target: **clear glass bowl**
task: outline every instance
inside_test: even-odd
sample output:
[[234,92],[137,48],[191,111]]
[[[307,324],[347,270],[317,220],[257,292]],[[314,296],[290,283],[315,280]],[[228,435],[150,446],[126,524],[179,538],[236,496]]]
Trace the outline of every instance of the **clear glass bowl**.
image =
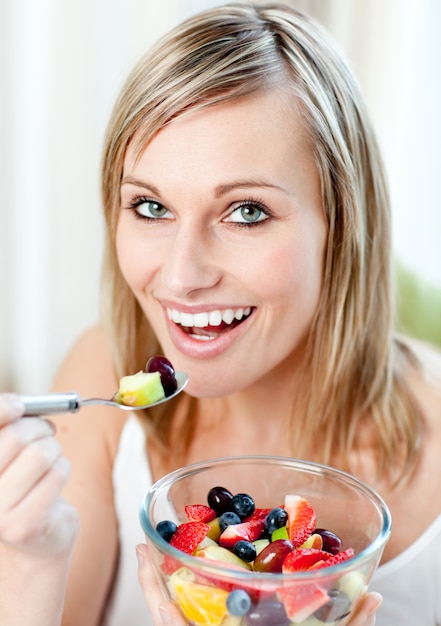
[[[304,626],[345,625],[359,596],[364,592],[379,562],[391,529],[391,516],[386,504],[368,485],[346,473],[323,465],[289,458],[265,456],[241,456],[210,460],[184,467],[165,476],[154,484],[145,496],[140,508],[140,521],[145,533],[155,571],[166,598],[175,602],[188,623],[197,626],[285,626],[297,624]],[[324,528],[338,535],[343,543],[343,549],[352,548],[355,554],[348,560],[333,566],[287,574],[254,572],[225,563],[190,555],[176,549],[163,539],[155,529],[159,521],[170,520],[178,524],[188,521],[183,507],[190,504],[207,504],[207,493],[214,486],[226,487],[232,494],[246,493],[253,497],[257,508],[273,508],[284,504],[285,494],[297,494],[307,499],[317,512],[316,528]],[[247,611],[245,615],[232,615],[228,610],[227,598],[230,592],[238,589],[246,591],[252,603],[250,609],[234,609],[234,613]]]

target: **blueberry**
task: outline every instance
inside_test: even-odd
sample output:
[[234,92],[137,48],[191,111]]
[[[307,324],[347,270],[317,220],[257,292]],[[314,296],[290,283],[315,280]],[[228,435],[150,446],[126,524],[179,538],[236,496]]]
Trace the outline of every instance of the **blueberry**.
[[231,591],[227,598],[226,602],[228,611],[230,615],[240,617],[246,615],[249,611],[251,607],[251,601],[250,597],[246,591],[241,589],[238,589]]
[[239,516],[235,513],[231,511],[226,511],[226,512],[222,514],[219,518],[219,524],[221,531],[224,531],[228,526],[241,523],[241,520]]
[[255,510],[255,504],[253,499],[248,494],[240,493],[233,496],[230,505],[231,510],[235,512],[241,519],[243,519],[251,515]]
[[270,511],[265,519],[265,527],[266,531],[270,534],[275,530],[281,528],[287,524],[288,518],[288,514],[286,510],[280,507],[276,507]]
[[217,486],[210,489],[207,498],[208,504],[211,508],[215,510],[218,516],[219,516],[226,511],[232,510],[230,505],[233,495],[225,487]]
[[244,561],[247,562],[251,562],[255,559],[257,554],[255,545],[252,542],[244,540],[238,540],[234,545],[232,549],[233,553]]
[[177,529],[177,525],[173,522],[169,520],[165,520],[158,523],[156,527],[156,530],[165,541],[169,542]]

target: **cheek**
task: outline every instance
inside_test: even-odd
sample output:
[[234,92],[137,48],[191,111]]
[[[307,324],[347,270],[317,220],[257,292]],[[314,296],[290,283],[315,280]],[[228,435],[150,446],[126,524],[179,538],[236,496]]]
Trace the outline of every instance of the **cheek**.
[[285,242],[272,250],[259,264],[258,271],[254,270],[254,278],[255,284],[263,300],[272,301],[277,309],[295,309],[298,314],[302,311],[310,314],[315,311],[319,301],[322,285],[324,246],[321,240],[311,240],[307,237]]
[[116,251],[118,262],[121,272],[127,283],[135,293],[140,290],[148,279],[152,270],[148,255],[145,250],[145,245],[142,245],[132,233],[128,233],[126,228],[119,222],[116,234]]

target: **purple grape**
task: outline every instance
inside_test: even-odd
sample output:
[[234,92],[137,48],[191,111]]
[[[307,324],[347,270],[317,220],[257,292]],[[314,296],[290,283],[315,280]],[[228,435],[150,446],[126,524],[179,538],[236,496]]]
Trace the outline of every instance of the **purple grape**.
[[326,529],[320,528],[316,528],[314,533],[318,534],[322,537],[323,543],[323,550],[332,554],[338,554],[342,549],[343,545],[341,539],[337,535],[330,531]]
[[269,600],[252,607],[251,609],[245,617],[245,622],[246,626],[289,626],[291,622],[287,615],[283,604],[275,600]]
[[159,372],[164,392],[167,397],[173,394],[177,388],[177,381],[175,375],[175,370],[172,364],[165,356],[158,355],[149,358],[145,367],[145,372]]
[[218,516],[227,511],[231,511],[231,501],[233,497],[232,493],[225,488],[220,486],[216,486],[211,489],[210,490],[207,497],[208,504],[211,508],[215,510]]

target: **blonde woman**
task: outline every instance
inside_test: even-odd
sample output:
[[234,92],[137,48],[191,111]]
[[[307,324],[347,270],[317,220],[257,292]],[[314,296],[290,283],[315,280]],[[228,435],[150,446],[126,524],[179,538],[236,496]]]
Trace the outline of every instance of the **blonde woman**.
[[[137,517],[139,503],[151,482],[178,466],[207,458],[238,454],[265,454],[300,457],[333,465],[361,477],[379,491],[393,512],[394,528],[372,587],[384,596],[378,611],[379,594],[371,592],[348,623],[352,626],[441,625],[441,503],[439,481],[432,480],[441,470],[441,369],[439,356],[394,335],[389,202],[382,162],[362,98],[350,70],[332,41],[314,21],[284,5],[233,4],[209,10],[183,23],[163,39],[137,64],[122,90],[109,124],[104,153],[102,185],[106,227],[106,246],[103,280],[103,324],[82,336],[63,364],[54,386],[56,390],[77,389],[82,395],[111,395],[120,376],[142,369],[149,355],[162,353],[189,376],[187,392],[161,407],[128,417],[105,408],[84,409],[75,417],[56,417],[57,437],[73,467],[63,495],[78,511],[81,526],[72,559],[62,622],[63,626],[145,626],[150,620],[136,576],[135,546],[143,541]],[[140,578],[154,624],[181,622],[169,606],[161,608],[144,547],[139,546]]]

